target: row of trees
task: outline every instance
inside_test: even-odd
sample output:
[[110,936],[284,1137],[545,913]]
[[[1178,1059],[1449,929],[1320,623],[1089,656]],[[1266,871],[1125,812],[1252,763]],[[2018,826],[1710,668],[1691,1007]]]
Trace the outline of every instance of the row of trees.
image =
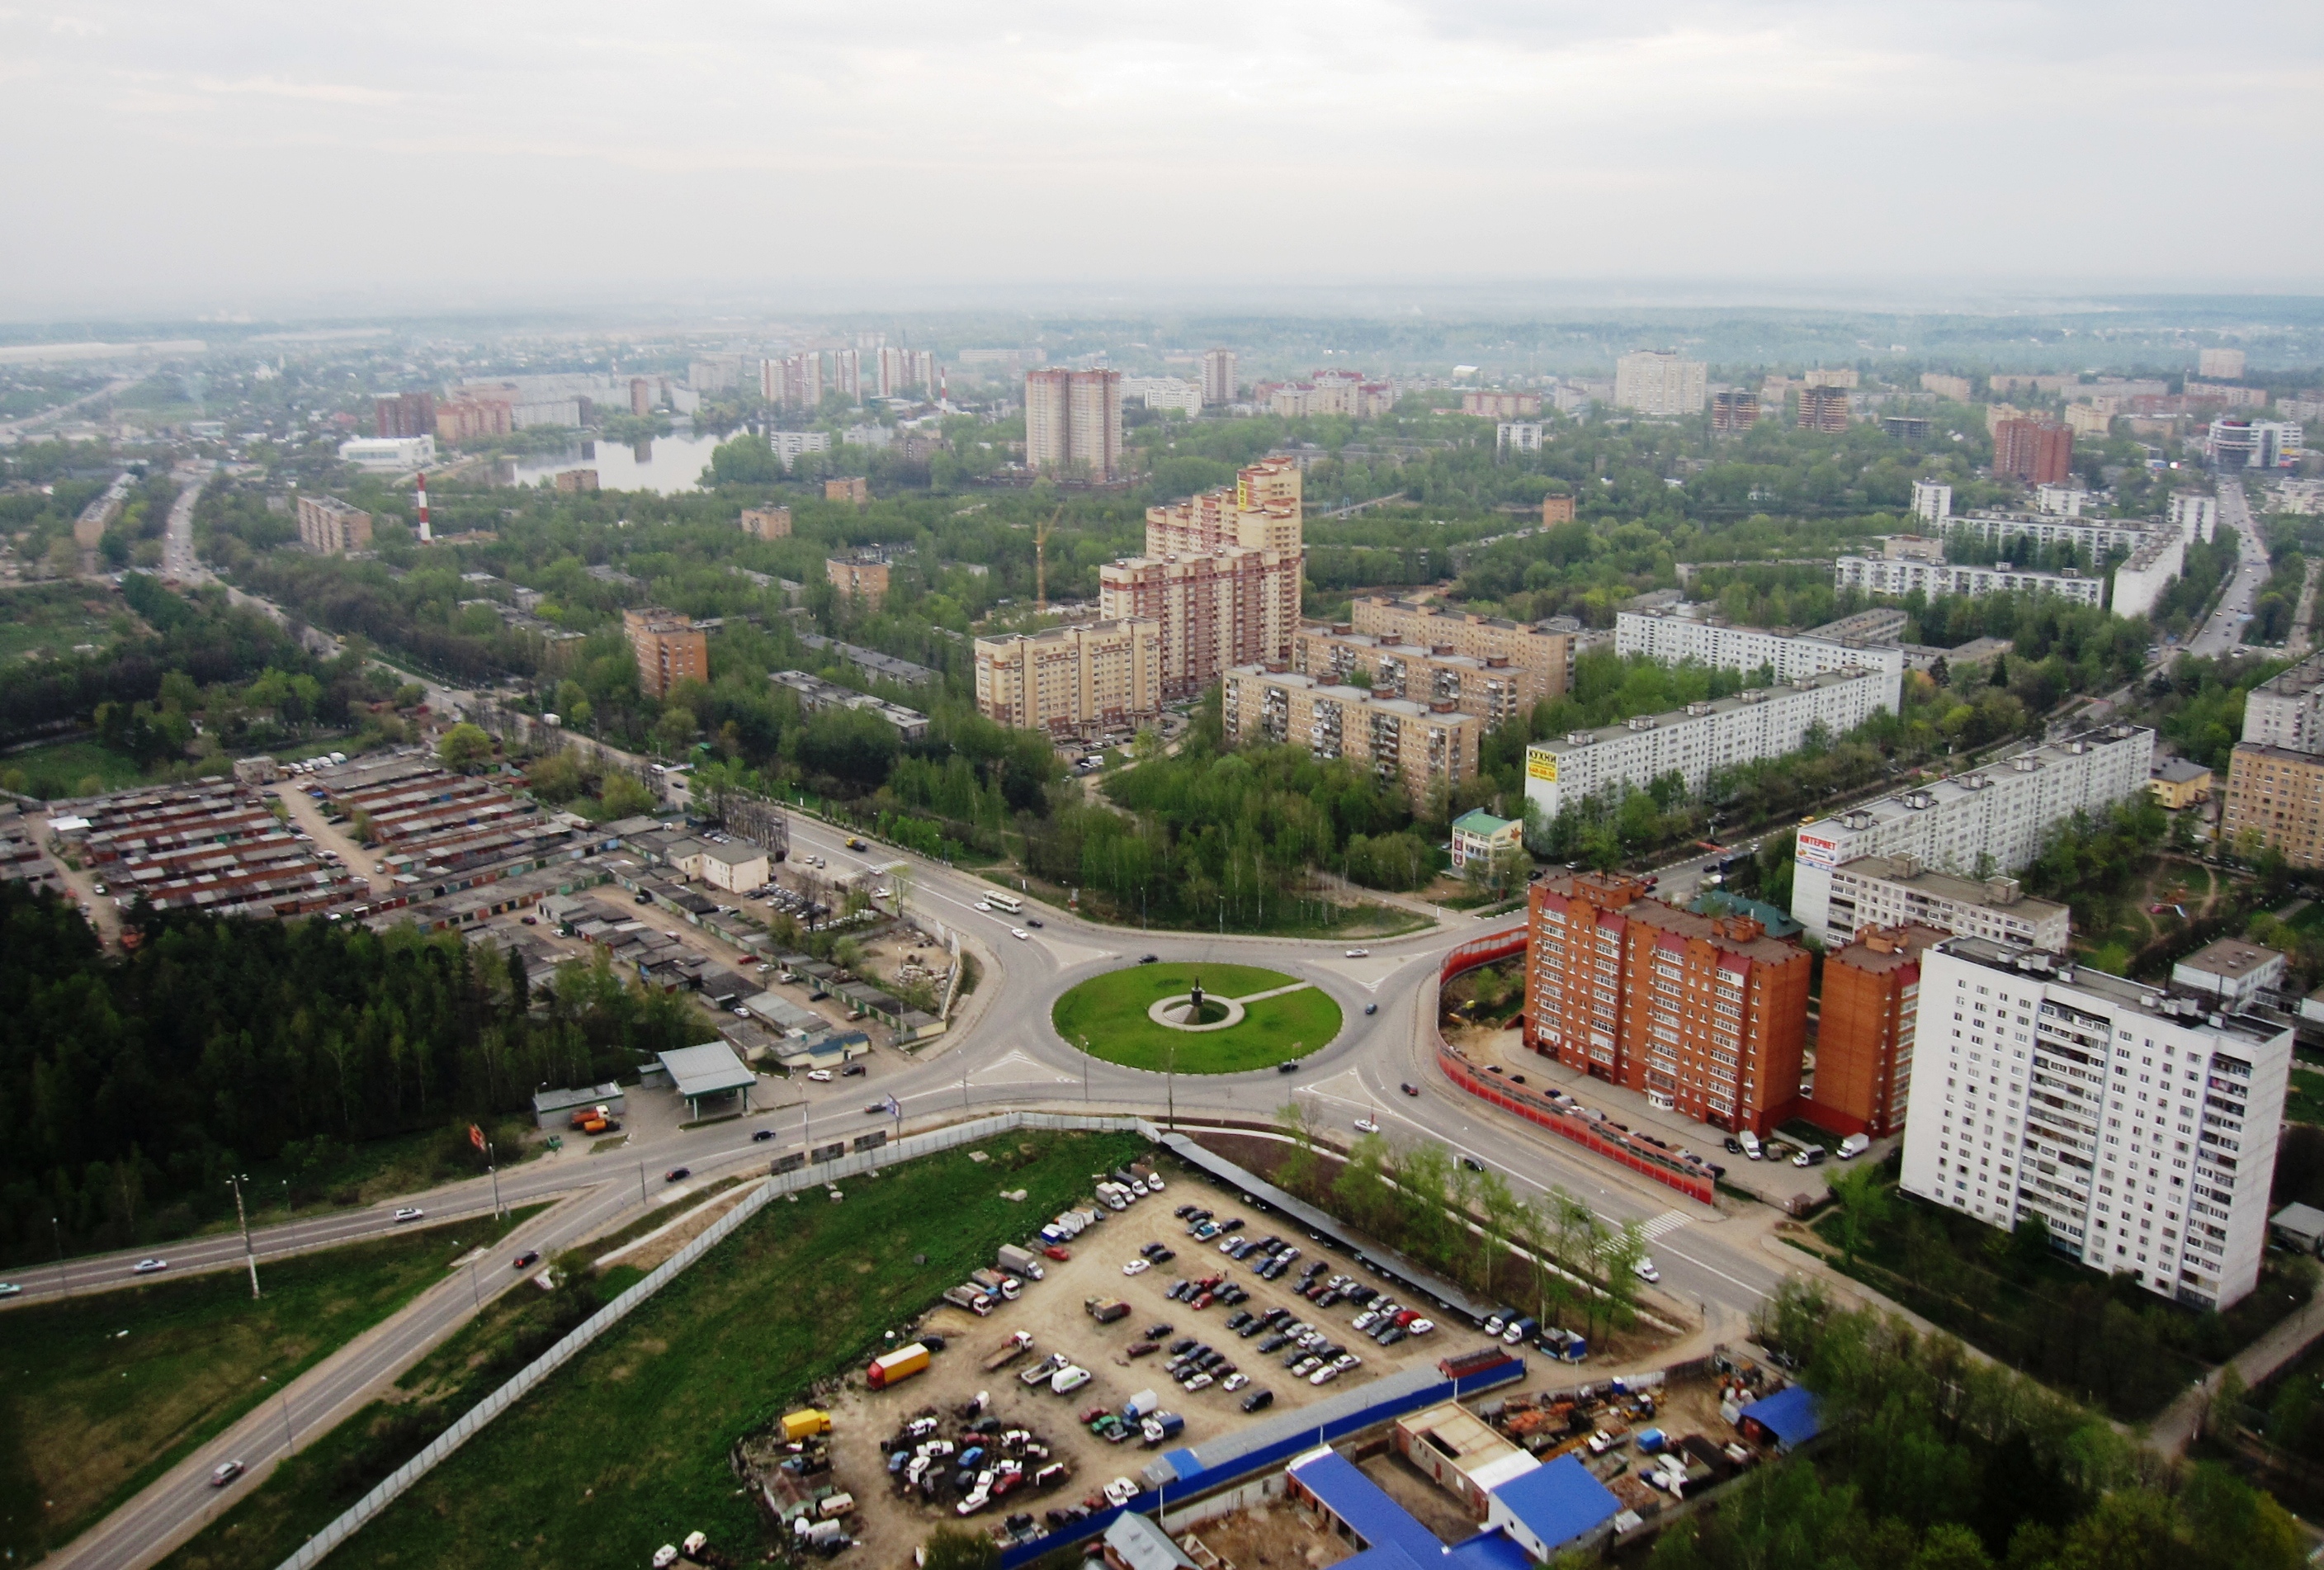
[[124,956],[108,957],[76,907],[52,895],[0,882],[0,1105],[11,1109],[13,1136],[0,1154],[0,1258],[40,1257],[52,1246],[51,1214],[68,1244],[110,1247],[185,1231],[222,1203],[224,1177],[321,1135],[341,1144],[429,1131],[524,1107],[539,1085],[587,1083],[632,1070],[642,1052],[687,1045],[695,1036],[692,1011],[677,998],[622,984],[604,965],[568,967],[538,993],[518,960],[481,956],[453,935],[375,934],[353,922],[229,920],[135,907],[125,917],[140,945]]

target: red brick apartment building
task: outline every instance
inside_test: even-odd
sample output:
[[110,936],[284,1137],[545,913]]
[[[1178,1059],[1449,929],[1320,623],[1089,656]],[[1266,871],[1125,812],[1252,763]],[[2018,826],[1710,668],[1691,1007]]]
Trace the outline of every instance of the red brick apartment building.
[[1951,934],[1925,926],[1866,927],[1848,947],[1828,955],[1824,965],[1815,1078],[1805,1109],[1816,1124],[1846,1134],[1860,1132],[1877,1138],[1903,1131],[1906,1116],[1923,953]]
[[1766,1133],[1794,1111],[1800,1085],[1811,956],[1795,944],[1770,938],[1756,919],[1701,916],[1646,896],[1643,882],[1611,873],[1546,877],[1531,891],[1526,961],[1526,1045],[1568,1066],[1644,1094],[1655,1106],[1725,1128]]

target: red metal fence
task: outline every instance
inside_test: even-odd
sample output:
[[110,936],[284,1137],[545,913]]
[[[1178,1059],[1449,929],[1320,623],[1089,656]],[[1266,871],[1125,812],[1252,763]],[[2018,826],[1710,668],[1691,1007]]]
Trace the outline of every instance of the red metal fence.
[[[1499,1076],[1480,1074],[1469,1061],[1444,1041],[1439,1030],[1436,1041],[1438,1067],[1458,1087],[1706,1205],[1713,1202],[1713,1180],[1659,1154],[1631,1145],[1618,1131],[1565,1112],[1527,1087],[1499,1082]],[[1440,987],[1460,973],[1524,952],[1527,930],[1522,927],[1471,940],[1448,952],[1440,966]]]

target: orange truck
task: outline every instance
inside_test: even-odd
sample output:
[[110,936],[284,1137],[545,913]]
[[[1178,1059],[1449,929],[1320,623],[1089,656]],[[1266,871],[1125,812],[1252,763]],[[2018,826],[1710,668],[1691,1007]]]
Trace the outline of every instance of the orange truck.
[[601,1104],[594,1106],[582,1108],[572,1114],[570,1124],[572,1128],[591,1135],[617,1131],[620,1127],[619,1122],[612,1118],[609,1105]]
[[888,1388],[927,1369],[930,1361],[930,1352],[923,1343],[915,1343],[873,1360],[867,1369],[867,1381],[870,1388],[876,1390]]

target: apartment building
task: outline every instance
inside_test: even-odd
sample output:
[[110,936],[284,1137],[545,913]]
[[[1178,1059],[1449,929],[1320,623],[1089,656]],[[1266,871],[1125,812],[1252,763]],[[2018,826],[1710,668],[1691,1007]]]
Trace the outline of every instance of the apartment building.
[[374,437],[390,439],[437,434],[436,401],[433,392],[421,390],[376,399],[374,410]]
[[1803,388],[1799,394],[1795,423],[1800,429],[1835,434],[1846,432],[1850,420],[1850,394],[1843,388],[1810,385]]
[[1148,410],[1175,411],[1191,417],[1199,415],[1203,403],[1202,390],[1194,383],[1174,376],[1146,377],[1131,376],[1122,379],[1121,391],[1124,401],[1138,400]]
[[1235,402],[1239,391],[1238,357],[1234,349],[1216,347],[1204,352],[1202,360],[1202,383],[1203,401],[1206,405],[1223,406]]
[[[2070,512],[2026,513],[1977,511],[1949,522],[1969,538],[2015,550],[2020,540],[2044,547],[2070,544],[2088,552],[2094,565],[2112,552],[2136,553],[2157,533],[2174,532],[2151,522],[2080,517]],[[2052,490],[2052,499],[2065,507],[2079,504],[2060,499],[2084,494]]]
[[2024,896],[2017,878],[1999,874],[1978,881],[1929,869],[1910,854],[1862,855],[1831,869],[1825,925],[1815,932],[1830,950],[1837,950],[1867,928],[1913,925],[1932,928],[1950,935],[1973,936],[2063,952],[2070,939],[2070,911],[2066,906]]
[[761,360],[760,367],[760,391],[762,401],[770,406],[811,411],[820,405],[824,389],[823,363],[820,352],[807,351],[794,356]]
[[1273,387],[1268,395],[1269,411],[1286,418],[1337,415],[1358,419],[1377,419],[1393,411],[1397,393],[1389,382],[1369,380],[1360,372],[1346,373],[1318,371],[1307,382]]
[[1907,1115],[1923,954],[1950,933],[1921,925],[1871,927],[1827,956],[1823,970],[1815,1073],[1805,1113],[1819,1126],[1881,1139],[1902,1130]]
[[2034,485],[2053,485],[2064,481],[2072,470],[2073,432],[2062,424],[2052,420],[2026,418],[2007,418],[1995,422],[1992,428],[1993,449],[1992,473],[1997,477],[2011,476]]
[[[1451,652],[1486,662],[1499,659],[1534,674],[1545,697],[1558,697],[1570,689],[1578,633],[1499,618],[1461,613],[1415,601],[1366,596],[1351,602],[1350,628],[1353,633]],[[1553,503],[1564,503],[1563,521],[1572,521],[1572,498],[1554,496],[1545,499],[1545,518]]]
[[2040,1214],[2058,1251],[2107,1274],[2133,1274],[2145,1289],[2202,1310],[2226,1308],[2253,1290],[2265,1246],[2269,1191],[2293,1043],[2290,1023],[2213,1011],[2213,1002],[2080,967],[2061,957],[1973,937],[1951,937],[1924,954],[1902,1168],[1904,1190],[2004,1230]]
[[1032,470],[1105,484],[1116,478],[1121,461],[1121,376],[1113,370],[1074,371],[1060,368],[1042,368],[1028,373],[1025,380],[1026,463]]
[[1419,808],[1439,783],[1449,789],[1476,774],[1483,725],[1473,716],[1461,713],[1447,701],[1429,704],[1378,696],[1356,688],[1332,685],[1278,665],[1245,665],[1227,670],[1223,679],[1225,738],[1233,745],[1260,741],[1306,747],[1317,759],[1342,758],[1369,768],[1379,780],[1401,786],[1413,807]]
[[1670,607],[1646,611],[1617,613],[1615,650],[1621,655],[1641,655],[1668,665],[1692,661],[1709,667],[1748,671],[1769,670],[1778,682],[1853,668],[1878,670],[1888,677],[1886,702],[1892,710],[1899,710],[1904,657],[1901,646],[1729,625],[1703,617],[1675,614]]
[[1218,488],[1174,503],[1148,508],[1143,555],[1150,559],[1238,549],[1299,552],[1304,547],[1302,473],[1295,457],[1266,457],[1238,471],[1234,486]]
[[882,346],[876,350],[875,381],[878,397],[893,398],[912,391],[933,392],[937,381],[934,352]]
[[776,430],[766,433],[770,448],[787,471],[793,469],[800,457],[808,453],[823,453],[830,451],[832,437],[828,431],[799,431]]
[[1538,452],[1543,447],[1544,427],[1537,421],[1500,421],[1496,426],[1497,451]]
[[1541,401],[1538,393],[1496,391],[1463,392],[1462,412],[1465,415],[1504,420],[1537,417],[1541,411]]
[[870,499],[867,478],[860,476],[827,477],[824,483],[824,500],[843,503],[860,508],[868,505]]
[[923,713],[833,682],[811,673],[794,670],[770,670],[770,680],[792,691],[798,697],[802,712],[810,714],[827,709],[848,709],[872,713],[894,728],[904,742],[922,740],[929,726],[928,716]]
[[1573,522],[1575,518],[1575,499],[1571,494],[1554,494],[1544,496],[1542,505],[1542,522],[1545,527]]
[[826,559],[826,577],[842,595],[862,601],[876,609],[889,590],[892,561],[878,552],[864,551],[844,557]]
[[298,496],[295,515],[300,540],[309,550],[320,554],[339,554],[370,549],[373,536],[373,517],[369,512],[355,508],[335,496],[304,494]]
[[2206,347],[2199,350],[2198,375],[2208,378],[2215,377],[2228,381],[2238,380],[2245,373],[2246,359],[2246,351],[2235,348]]
[[1792,915],[1808,932],[1825,933],[1832,925],[1831,908],[1834,869],[1868,855],[1910,855],[1922,866],[1960,875],[2015,872],[2032,861],[2051,827],[2077,811],[2095,812],[2145,791],[2153,753],[2154,734],[2151,729],[2116,725],[2049,742],[2003,761],[1805,824],[1798,829]]
[[1811,960],[1805,948],[1768,937],[1760,923],[1748,916],[1705,917],[1646,897],[1643,883],[1613,873],[1545,877],[1529,893],[1524,1041],[1529,1048],[1596,1077],[1643,1093],[1654,1107],[1732,1130],[1766,1133],[1790,1114],[1800,1088]]
[[1451,700],[1462,711],[1480,718],[1489,731],[1527,716],[1536,703],[1552,696],[1542,675],[1496,655],[1483,660],[1381,637],[1354,633],[1349,623],[1303,623],[1297,631],[1292,652],[1291,668],[1334,684],[1348,684],[1351,676],[1362,674],[1370,690],[1381,695],[1426,702]]
[[2218,500],[2216,495],[2181,493],[2172,495],[2169,506],[2169,524],[2191,543],[2198,539],[2208,543],[2213,540],[2218,521]]
[[1896,679],[1881,672],[1854,667],[1741,693],[1661,715],[1635,716],[1625,722],[1532,744],[1526,750],[1526,799],[1546,819],[1601,792],[1646,785],[1667,773],[1680,773],[1689,791],[1699,791],[1715,771],[1792,753],[1802,746],[1811,727],[1821,726],[1832,736],[1843,735],[1890,706]]
[[745,509],[740,514],[740,527],[744,533],[763,540],[790,538],[794,528],[791,509],[788,506],[773,506],[765,508]]
[[2258,746],[2324,753],[2324,653],[2317,653],[2248,691],[2240,741]]
[[638,661],[640,690],[648,697],[665,697],[680,681],[707,681],[706,633],[681,613],[659,606],[623,610],[624,627]]
[[2324,864],[2324,753],[2243,743],[2234,747],[2222,808],[2221,835],[2231,845],[2246,834],[2256,835],[2259,845],[2277,849],[2294,866],[2313,867]]
[[1692,416],[1702,411],[1706,393],[1706,365],[1702,362],[1685,360],[1676,350],[1641,350],[1621,356],[1617,362],[1613,402],[1618,406],[1653,416]]
[[1912,511],[1914,516],[1925,522],[1941,526],[1951,517],[1952,487],[1948,485],[1927,481],[1914,481],[1913,494]]
[[1901,597],[1917,592],[1932,597],[1950,595],[1974,597],[2003,592],[2055,595],[2073,603],[2094,605],[2103,605],[2106,578],[2084,576],[2073,569],[2054,573],[2020,569],[2009,564],[1979,566],[1919,559],[1891,559],[1843,554],[1834,561],[1835,588]]
[[1972,396],[1972,385],[1969,378],[1957,375],[1923,372],[1920,379],[1923,392],[1958,402],[1968,402]]
[[1066,625],[1034,634],[976,639],[973,645],[975,695],[979,711],[996,722],[1017,728],[1044,729],[1057,736],[1130,726],[1158,714],[1162,693],[1161,626],[1156,621],[1131,619]]
[[2185,541],[2183,536],[2167,530],[2152,532],[2131,557],[2118,565],[2113,574],[2111,607],[2116,614],[2126,617],[2147,616],[2184,568]]
[[1711,404],[1712,430],[1721,433],[1741,433],[1753,429],[1759,420],[1761,409],[1758,394],[1748,391],[1723,390],[1712,394]]

